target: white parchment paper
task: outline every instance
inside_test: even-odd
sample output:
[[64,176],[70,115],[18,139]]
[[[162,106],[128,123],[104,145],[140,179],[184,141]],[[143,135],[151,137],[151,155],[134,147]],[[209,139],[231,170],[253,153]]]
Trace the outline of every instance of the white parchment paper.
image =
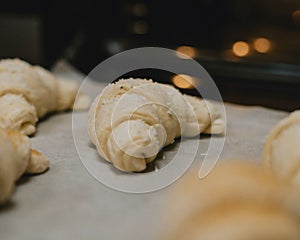
[[[19,240],[88,239],[106,240],[111,239],[133,240],[138,239],[151,240],[156,239],[162,226],[160,221],[164,214],[164,208],[166,204],[165,197],[172,187],[148,194],[127,194],[110,189],[97,181],[90,175],[81,162],[75,149],[72,132],[72,113],[68,112],[49,116],[38,124],[38,132],[32,139],[32,145],[49,157],[51,164],[50,170],[44,174],[32,177],[25,177],[21,179],[9,203],[0,208],[0,239],[7,240]],[[228,126],[225,147],[221,155],[220,162],[231,158],[260,163],[262,147],[266,135],[275,124],[287,115],[287,113],[259,107],[250,107],[226,104]],[[85,77],[62,60],[54,69],[54,74],[81,82]],[[83,90],[93,98],[104,86],[100,83],[90,82],[89,86]],[[83,121],[75,126],[78,131],[86,132],[87,123]],[[206,137],[196,141],[200,141],[200,148],[206,149],[210,139]],[[201,149],[192,166],[198,168],[201,164]],[[165,159],[171,155],[176,146],[166,150]],[[91,156],[97,157],[95,149],[90,146]],[[86,119],[87,112],[79,112],[83,119]],[[83,137],[84,142],[89,141]]]

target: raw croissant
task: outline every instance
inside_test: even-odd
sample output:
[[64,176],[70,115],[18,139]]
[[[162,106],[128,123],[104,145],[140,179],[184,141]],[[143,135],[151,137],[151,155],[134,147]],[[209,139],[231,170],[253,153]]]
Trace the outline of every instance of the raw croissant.
[[152,80],[132,79],[120,80],[113,84],[109,84],[103,91],[94,101],[89,112],[89,119],[88,128],[91,141],[96,145],[98,153],[105,159],[113,164],[117,168],[124,171],[134,172],[138,172],[142,171],[146,168],[146,164],[154,160],[157,154],[161,148],[174,142],[174,139],[180,136],[195,136],[202,132],[218,134],[224,132],[224,123],[220,116],[212,104],[194,97],[182,94],[172,86],[165,84],[154,83]]
[[286,239],[293,240],[300,239],[300,205],[299,207],[300,196],[297,189],[267,174],[261,169],[249,163],[242,161],[235,161],[227,163],[222,163],[216,166],[208,176],[204,179],[199,179],[196,171],[192,171],[179,182],[174,188],[166,203],[164,231],[161,238],[163,240],[212,240],[249,240],[253,239],[260,240],[276,240]]
[[296,111],[291,113],[288,117],[284,119],[271,131],[266,140],[263,151],[263,161],[265,169],[271,172],[281,179],[288,181],[288,182],[300,185],[300,111]]
[[49,166],[49,160],[39,152],[31,149],[30,141],[28,137],[15,130],[6,129],[0,128],[0,204],[5,202],[10,196],[15,184],[15,181],[19,179],[24,173],[28,173],[32,174],[41,173],[47,170]]
[[[0,127],[14,129],[18,130],[24,134],[29,135],[33,134],[36,130],[35,126],[38,119],[44,116],[49,112],[66,110],[72,108],[79,88],[78,84],[70,81],[55,78],[50,72],[43,68],[38,66],[32,66],[25,62],[18,59],[5,59],[0,61]],[[80,98],[78,101],[78,108],[83,108],[89,106],[80,106]]]

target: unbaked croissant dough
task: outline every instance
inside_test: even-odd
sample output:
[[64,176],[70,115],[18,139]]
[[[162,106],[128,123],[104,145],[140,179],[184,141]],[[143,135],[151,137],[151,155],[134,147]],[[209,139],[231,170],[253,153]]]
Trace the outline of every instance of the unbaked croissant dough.
[[175,184],[171,193],[166,200],[165,217],[161,236],[161,240],[232,240],[277,240],[286,239],[293,240],[300,239],[300,196],[297,189],[274,177],[265,173],[262,169],[245,161],[233,161],[217,165],[207,177],[199,180],[197,171],[192,171],[180,180],[177,185]]
[[[18,130],[24,134],[29,135],[33,134],[36,130],[35,126],[38,119],[44,116],[49,112],[66,110],[72,108],[79,88],[78,84],[74,82],[55,78],[50,72],[43,68],[38,66],[32,66],[25,62],[18,59],[5,59],[0,61],[0,127],[14,129]],[[77,108],[89,107],[85,102],[80,100],[86,97],[83,95],[79,95]],[[82,102],[85,106],[81,106]]]
[[296,111],[291,113],[288,117],[284,119],[271,131],[266,140],[263,151],[263,161],[265,169],[271,172],[281,179],[288,181],[295,184],[300,184],[300,111]]
[[174,142],[174,139],[180,136],[195,136],[202,132],[219,134],[224,132],[224,123],[214,106],[210,103],[193,96],[183,95],[171,85],[155,83],[150,80],[136,79],[132,79],[120,80],[113,84],[109,84],[103,91],[94,101],[89,112],[89,119],[88,128],[91,141],[96,145],[98,153],[106,160],[113,163],[114,166],[123,171],[138,172],[142,171],[146,168],[146,164],[154,160],[157,154],[161,148]]
[[49,160],[39,152],[31,149],[30,141],[28,137],[15,130],[6,129],[0,128],[0,204],[5,202],[9,197],[15,185],[15,181],[19,179],[24,173],[28,173],[32,174],[41,173],[47,170],[49,166]]

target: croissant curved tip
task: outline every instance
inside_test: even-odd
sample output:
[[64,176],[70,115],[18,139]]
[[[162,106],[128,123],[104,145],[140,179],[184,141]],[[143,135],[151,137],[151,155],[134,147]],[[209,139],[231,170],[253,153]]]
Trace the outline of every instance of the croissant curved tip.
[[79,111],[88,109],[90,107],[91,103],[91,98],[89,96],[81,94],[77,97],[75,102],[73,106],[73,110]]
[[27,168],[26,173],[33,174],[37,174],[45,172],[49,167],[49,162],[48,158],[39,152],[33,149],[31,151],[31,157]]

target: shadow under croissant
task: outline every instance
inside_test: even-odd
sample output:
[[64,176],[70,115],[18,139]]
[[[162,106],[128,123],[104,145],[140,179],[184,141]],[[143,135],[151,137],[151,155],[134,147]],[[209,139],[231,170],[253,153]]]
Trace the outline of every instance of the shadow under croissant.
[[156,158],[152,163],[147,164],[147,168],[143,171],[140,173],[147,173],[155,171],[157,171],[162,168],[168,165],[172,160],[178,151],[180,143],[183,141],[188,140],[211,139],[209,138],[214,137],[220,137],[224,135],[222,134],[207,134],[201,133],[201,135],[199,135],[191,137],[183,137],[175,139],[174,143],[171,144],[161,149]]
[[17,204],[13,200],[9,199],[7,202],[1,205],[0,206],[0,214],[6,212],[11,211],[16,208]]
[[173,156],[177,153],[181,140],[179,137],[178,139],[176,139],[174,143],[163,148],[161,150],[158,154],[155,160],[147,164],[147,168],[143,171],[140,173],[147,173],[157,171],[162,168],[169,164],[172,160]]
[[[176,154],[179,148],[181,141],[183,141],[187,139],[190,140],[209,139],[212,137],[221,137],[225,135],[223,134],[209,134],[201,133],[201,135],[199,135],[191,137],[183,137],[175,139],[174,143],[171,144],[161,149],[158,154],[154,161],[148,163],[146,169],[140,172],[133,172],[136,173],[148,173],[157,171],[168,165],[172,160]],[[116,174],[132,174],[129,172],[121,171],[116,168],[110,163],[106,161],[101,157],[99,155],[99,161],[100,161],[108,165],[110,165],[110,169]],[[88,143],[89,147],[94,149],[95,151],[96,149],[95,145],[91,142]]]
[[25,175],[21,176],[21,178],[19,178],[16,182],[16,186],[24,185],[31,181],[30,174],[23,174]]
[[[181,139],[179,138],[177,139],[176,139],[174,143],[165,147],[161,149],[157,156],[155,160],[150,163],[147,164],[147,168],[144,170],[140,172],[134,172],[135,174],[138,173],[148,173],[156,171],[164,167],[171,162],[172,158],[173,157],[166,157],[166,154],[172,156],[176,154],[178,150],[180,143]],[[118,175],[119,174],[131,174],[133,173],[118,170],[118,169],[113,166],[113,164],[108,162],[98,155],[99,156],[98,160],[110,166],[111,171]],[[96,150],[96,147],[90,141],[89,146],[90,147]]]

